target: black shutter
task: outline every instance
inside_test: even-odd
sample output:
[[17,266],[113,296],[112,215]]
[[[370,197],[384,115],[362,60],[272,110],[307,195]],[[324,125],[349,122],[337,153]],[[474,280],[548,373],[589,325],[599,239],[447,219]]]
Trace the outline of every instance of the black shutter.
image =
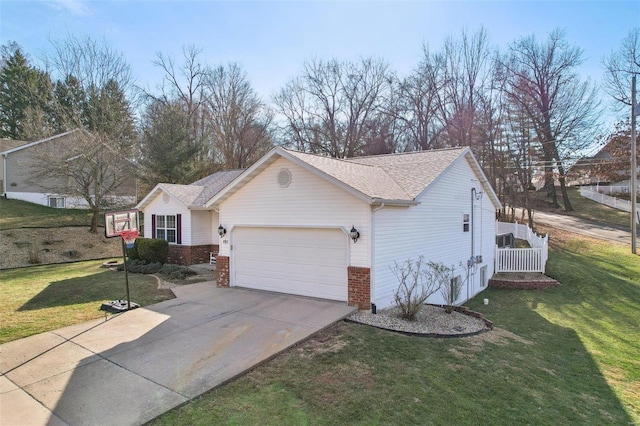
[[151,216],[151,238],[156,238],[156,216],[157,215],[153,214]]
[[177,234],[177,238],[176,242],[177,244],[181,244],[182,243],[181,239],[182,235],[181,222],[181,214],[177,214],[176,218]]

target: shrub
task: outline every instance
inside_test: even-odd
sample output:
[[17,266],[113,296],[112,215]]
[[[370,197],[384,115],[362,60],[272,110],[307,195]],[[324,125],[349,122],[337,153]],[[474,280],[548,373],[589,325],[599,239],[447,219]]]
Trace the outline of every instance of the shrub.
[[429,264],[433,277],[439,284],[439,290],[445,301],[445,311],[449,313],[453,312],[453,308],[461,293],[463,282],[459,277],[454,276],[455,269],[453,266],[448,267],[441,263],[431,262]]
[[167,240],[143,238],[138,238],[134,244],[134,249],[136,252],[136,257],[141,260],[151,263],[159,263],[163,264],[166,263],[168,254],[168,244]]
[[173,264],[164,264],[159,272],[159,273],[163,275],[168,279],[181,280],[185,279],[188,276],[196,275],[196,272],[191,270],[187,267],[182,266]]
[[[433,275],[430,270],[424,267],[424,259],[421,255],[416,261],[409,259],[400,264],[396,262],[391,269],[393,273],[399,281],[399,285],[394,294],[396,306],[400,309],[402,318],[413,321],[420,310],[427,299],[439,289],[440,282],[433,279]],[[430,268],[431,263],[427,264]]]

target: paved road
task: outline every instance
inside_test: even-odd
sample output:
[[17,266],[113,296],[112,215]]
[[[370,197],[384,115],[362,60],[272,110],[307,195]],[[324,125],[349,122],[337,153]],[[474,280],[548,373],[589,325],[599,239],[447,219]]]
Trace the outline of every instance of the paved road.
[[631,234],[627,226],[626,230],[614,225],[589,221],[570,216],[536,211],[534,214],[534,221],[538,223],[596,238],[631,245]]

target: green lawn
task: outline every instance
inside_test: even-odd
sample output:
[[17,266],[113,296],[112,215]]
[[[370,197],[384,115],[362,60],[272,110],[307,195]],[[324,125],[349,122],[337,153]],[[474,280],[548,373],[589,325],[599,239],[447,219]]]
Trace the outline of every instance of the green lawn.
[[[587,220],[609,223],[629,227],[630,225],[630,214],[624,211],[612,208],[603,204],[598,203],[587,198],[581,196],[577,187],[572,187],[568,189],[568,195],[574,211],[570,212],[566,212],[560,208],[555,210],[550,208],[544,209],[560,214],[564,214]],[[562,198],[558,189],[558,199],[562,205]],[[546,204],[539,201],[538,206],[543,206]],[[538,193],[538,196],[542,197],[543,193]]]
[[[101,302],[119,299],[126,299],[125,280],[124,272],[118,272],[99,267],[104,260],[55,265],[41,266],[0,271],[0,343],[4,343],[12,340],[105,316],[105,312],[99,310]],[[155,278],[149,275],[129,274],[130,294],[131,300],[144,306],[174,297],[172,292],[168,290],[158,290]]]
[[81,225],[88,226],[91,224],[91,212],[87,210],[75,209],[57,209],[18,200],[0,198],[0,230],[30,227],[54,227]]
[[[640,261],[624,247],[570,238],[556,239],[548,265],[548,273],[562,282],[560,287],[543,291],[487,290],[468,304],[495,322],[496,329],[480,336],[460,339],[437,339],[410,337],[355,324],[343,323],[290,350],[242,377],[156,419],[155,425],[265,424],[282,425],[387,424],[454,424],[619,425],[640,424]],[[482,304],[483,297],[491,299],[488,307]]]

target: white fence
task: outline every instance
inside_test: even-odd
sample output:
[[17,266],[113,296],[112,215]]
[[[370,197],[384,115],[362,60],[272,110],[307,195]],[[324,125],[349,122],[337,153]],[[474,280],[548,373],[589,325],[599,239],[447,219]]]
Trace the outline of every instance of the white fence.
[[548,236],[539,236],[526,225],[516,223],[496,222],[496,234],[503,234],[512,233],[516,239],[520,239],[527,240],[531,248],[500,248],[496,247],[495,264],[495,272],[539,272],[544,273],[548,256]]
[[[593,187],[588,187],[584,186],[580,188],[580,195],[584,197],[613,208],[627,212],[631,212],[631,202],[627,200],[620,199],[603,194],[593,189]],[[636,211],[639,212],[640,210],[640,205],[636,204]],[[640,224],[640,217],[636,217],[636,222]]]

